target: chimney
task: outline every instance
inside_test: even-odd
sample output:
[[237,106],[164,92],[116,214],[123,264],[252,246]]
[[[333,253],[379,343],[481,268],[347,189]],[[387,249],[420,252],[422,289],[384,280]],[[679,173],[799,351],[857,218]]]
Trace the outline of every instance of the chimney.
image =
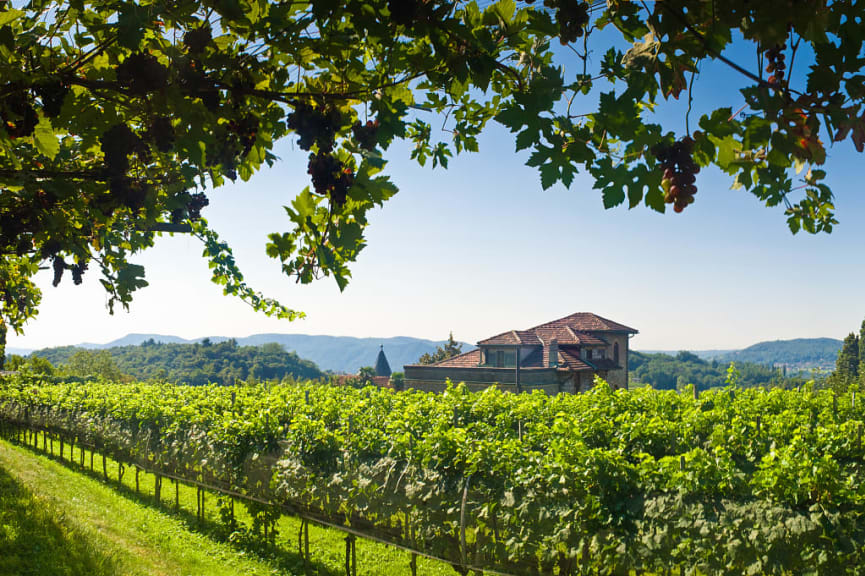
[[549,367],[558,367],[558,342],[556,338],[552,338],[549,343]]

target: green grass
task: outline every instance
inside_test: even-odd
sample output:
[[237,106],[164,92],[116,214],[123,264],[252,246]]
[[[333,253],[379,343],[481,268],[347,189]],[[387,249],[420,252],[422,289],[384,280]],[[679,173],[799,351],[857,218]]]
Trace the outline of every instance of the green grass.
[[[133,574],[150,575],[259,575],[270,574],[303,575],[307,572],[298,550],[299,519],[283,516],[277,523],[278,533],[273,545],[249,536],[248,529],[230,532],[220,520],[216,494],[206,493],[204,521],[196,517],[196,489],[181,484],[179,488],[180,509],[175,511],[175,485],[166,479],[162,484],[161,503],[154,500],[154,476],[142,472],[139,476],[139,493],[135,489],[135,469],[127,469],[120,484],[117,480],[117,464],[108,458],[108,480],[103,480],[101,456],[95,455],[93,472],[89,471],[90,451],[84,451],[85,470],[79,466],[81,451],[75,447],[71,464],[67,445],[62,462],[58,457],[59,444],[54,442],[54,457],[0,440],[0,576]],[[309,524],[310,564],[307,573],[331,576],[345,574],[345,533]],[[357,574],[378,576],[410,574],[408,553],[375,542],[357,539]],[[417,558],[417,574],[451,576],[456,573],[448,564]],[[235,516],[242,526],[251,526],[251,518],[241,503],[235,504]]]

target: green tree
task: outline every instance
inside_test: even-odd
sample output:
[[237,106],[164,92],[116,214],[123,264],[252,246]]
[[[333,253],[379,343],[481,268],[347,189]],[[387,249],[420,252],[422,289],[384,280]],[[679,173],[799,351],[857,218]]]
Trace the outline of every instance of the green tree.
[[361,382],[365,384],[371,383],[376,375],[375,369],[370,366],[364,366],[359,369],[358,373],[358,377]]
[[458,355],[462,353],[462,344],[455,341],[452,332],[450,332],[448,340],[442,345],[438,346],[436,350],[432,353],[424,353],[418,360],[418,364],[432,364]]
[[851,332],[844,340],[836,362],[836,367],[833,377],[834,385],[841,387],[845,389],[847,385],[858,380],[859,372],[859,366],[860,342],[859,338],[856,334]]
[[390,377],[390,383],[394,390],[400,391],[404,389],[405,383],[405,377],[404,372],[393,372]]
[[62,366],[62,370],[66,375],[81,378],[101,378],[107,381],[119,382],[131,379],[119,370],[110,352],[106,350],[94,350],[80,349],[73,353],[66,363]]
[[[259,169],[276,161],[273,144],[291,135],[306,155],[311,183],[287,205],[288,231],[272,233],[265,249],[285,274],[303,283],[329,275],[344,289],[364,240],[368,212],[398,192],[385,174],[387,152],[394,141],[407,140],[413,160],[445,168],[453,154],[478,150],[478,136],[492,119],[514,132],[516,149],[532,149],[528,164],[539,169],[541,186],[571,185],[579,169],[592,175],[605,207],[643,204],[657,211],[683,211],[695,198],[698,168],[713,165],[730,175],[736,188],[748,191],[769,206],[783,206],[791,230],[830,231],[835,223],[832,191],[825,182],[826,142],[850,141],[860,153],[865,147],[865,79],[863,75],[861,7],[853,2],[726,1],[680,0],[649,2],[558,0],[520,4],[507,0],[483,4],[461,0],[316,0],[312,2],[156,0],[137,2],[26,0],[0,3],[0,348],[8,328],[18,332],[37,312],[42,295],[31,280],[41,266],[53,269],[55,285],[68,275],[76,285],[92,267],[101,276],[110,308],[129,305],[135,291],[147,285],[142,267],[129,261],[163,233],[188,233],[201,240],[216,283],[257,310],[290,320],[302,314],[254,291],[244,280],[229,248],[201,216],[211,190],[235,179],[247,180]],[[689,98],[703,62],[716,61],[740,73],[743,110],[725,106],[692,120],[689,113],[664,127],[653,113],[661,100]],[[722,54],[735,38],[752,49],[760,66],[756,72]],[[813,55],[814,65],[805,67],[796,53]],[[567,44],[572,50],[555,54],[553,43]]]
[[859,358],[858,373],[861,379],[865,380],[865,321],[864,319],[860,327],[859,340]]
[[52,375],[54,372],[54,367],[48,359],[33,355],[29,356],[11,355],[7,361],[6,368],[11,371],[16,371],[30,374],[43,375]]

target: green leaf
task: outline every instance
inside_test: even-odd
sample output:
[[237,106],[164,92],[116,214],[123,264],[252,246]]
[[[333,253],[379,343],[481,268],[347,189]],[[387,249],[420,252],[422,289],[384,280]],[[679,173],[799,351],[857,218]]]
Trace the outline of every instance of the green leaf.
[[550,163],[540,166],[541,183],[544,191],[554,185],[559,178],[559,171],[556,165]]
[[48,118],[41,116],[37,125],[36,125],[33,137],[36,148],[43,154],[52,160],[56,157],[60,149],[60,141],[51,124]]
[[4,26],[23,16],[25,14],[23,11],[15,9],[7,9],[0,12],[0,26]]

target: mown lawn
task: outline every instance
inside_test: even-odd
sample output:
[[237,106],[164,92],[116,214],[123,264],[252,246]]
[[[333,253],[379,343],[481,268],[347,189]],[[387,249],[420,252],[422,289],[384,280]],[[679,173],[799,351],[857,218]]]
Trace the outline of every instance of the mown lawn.
[[[163,479],[162,500],[158,506],[153,498],[154,476],[140,473],[139,492],[135,491],[135,470],[127,470],[120,485],[117,481],[117,464],[109,460],[109,481],[102,480],[101,457],[96,456],[96,473],[89,472],[89,452],[84,453],[88,471],[79,468],[80,449],[74,451],[74,464],[70,464],[68,446],[64,461],[0,440],[0,576],[133,575],[291,575],[316,574],[334,576],[345,574],[345,535],[340,531],[309,525],[310,565],[306,567],[298,551],[299,519],[283,517],[279,520],[276,544],[265,544],[241,531],[230,533],[219,520],[215,494],[207,493],[205,520],[196,518],[196,490],[180,485],[180,511],[175,511],[175,485]],[[378,576],[410,574],[408,553],[359,538],[356,545],[358,574]],[[457,574],[448,564],[417,558],[417,574],[437,576]],[[242,504],[235,505],[235,517],[247,527],[251,521]]]

